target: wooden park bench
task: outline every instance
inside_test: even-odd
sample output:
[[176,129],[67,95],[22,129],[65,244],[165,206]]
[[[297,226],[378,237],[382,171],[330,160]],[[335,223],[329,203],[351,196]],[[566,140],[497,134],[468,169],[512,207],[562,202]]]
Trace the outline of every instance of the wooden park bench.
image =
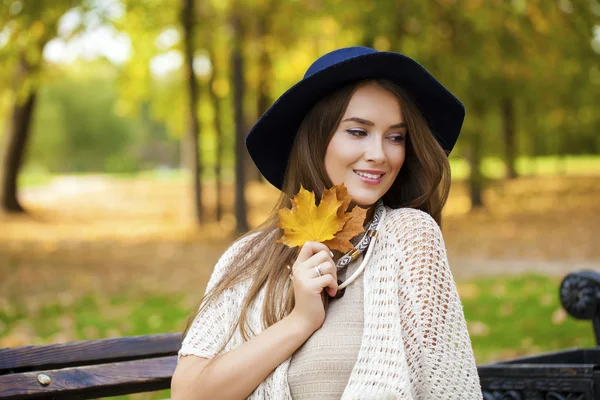
[[177,354],[181,340],[181,333],[165,334],[85,341],[57,344],[0,349],[0,399],[90,399],[166,389],[170,387],[171,378],[177,362]]
[[[0,349],[0,399],[88,399],[168,389],[176,363],[176,354],[180,345],[181,333],[174,333],[57,344]],[[600,348],[588,349],[572,349],[478,366],[485,400],[600,400]],[[560,291],[561,302],[568,313],[577,318],[593,320],[597,343],[600,343],[600,272],[582,271],[567,275],[561,284]]]

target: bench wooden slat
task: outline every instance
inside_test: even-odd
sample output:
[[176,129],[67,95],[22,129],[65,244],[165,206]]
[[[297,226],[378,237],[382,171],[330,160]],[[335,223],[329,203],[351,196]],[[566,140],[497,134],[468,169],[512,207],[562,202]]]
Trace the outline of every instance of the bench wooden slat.
[[176,354],[179,349],[181,341],[181,333],[162,334],[109,339],[94,340],[57,344],[0,349],[0,376],[9,372],[23,372],[44,369],[52,369],[82,365],[87,365],[170,355]]
[[[13,400],[50,398],[55,399],[89,399],[166,389],[170,387],[171,378],[177,363],[177,356],[164,357],[72,368],[12,374],[0,376],[0,398]],[[38,381],[38,375],[42,373],[48,375],[51,379],[51,383],[47,386],[42,386]]]

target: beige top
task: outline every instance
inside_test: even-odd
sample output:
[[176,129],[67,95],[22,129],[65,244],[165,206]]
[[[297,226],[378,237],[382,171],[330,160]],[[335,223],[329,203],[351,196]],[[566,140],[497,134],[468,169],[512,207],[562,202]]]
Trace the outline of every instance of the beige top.
[[[288,371],[288,382],[293,400],[320,399],[340,399],[345,388],[358,357],[363,331],[363,273],[354,282],[347,287],[344,296],[338,299],[330,299],[325,319],[321,328],[314,332],[311,336],[293,355]],[[359,266],[363,259],[362,253],[356,260],[338,273],[338,279],[344,280],[352,274]]]

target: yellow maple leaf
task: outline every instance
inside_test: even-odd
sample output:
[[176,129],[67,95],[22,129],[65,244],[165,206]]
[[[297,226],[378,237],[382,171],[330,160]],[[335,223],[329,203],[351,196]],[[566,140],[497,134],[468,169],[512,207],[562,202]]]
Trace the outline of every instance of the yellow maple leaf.
[[278,211],[279,219],[280,220],[278,226],[284,230],[284,235],[277,241],[291,247],[301,246],[307,241],[313,241],[322,242],[334,238],[335,233],[342,229],[344,225],[344,221],[337,216],[338,208],[342,205],[342,201],[338,200],[334,188],[324,191],[318,207],[316,205],[314,192],[309,192],[302,187],[292,201],[292,209],[283,209]]
[[342,183],[324,191],[320,202],[316,207],[315,195],[302,187],[292,201],[292,209],[283,209],[278,211],[280,221],[278,226],[284,230],[284,235],[277,241],[291,247],[301,246],[307,241],[314,241],[325,243],[330,249],[344,252],[353,249],[350,239],[362,232],[364,220],[366,216],[366,211],[356,206],[350,213],[346,212],[351,200],[343,183]]

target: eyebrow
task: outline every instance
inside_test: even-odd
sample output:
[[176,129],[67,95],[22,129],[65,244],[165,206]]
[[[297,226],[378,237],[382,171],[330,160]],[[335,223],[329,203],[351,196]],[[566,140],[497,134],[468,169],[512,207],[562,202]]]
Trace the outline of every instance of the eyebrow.
[[[341,122],[352,121],[365,125],[370,126],[374,126],[375,124],[371,121],[356,117],[352,117],[344,120]],[[408,125],[404,122],[400,122],[402,123],[395,124],[390,126],[390,128],[406,128],[407,126]]]

